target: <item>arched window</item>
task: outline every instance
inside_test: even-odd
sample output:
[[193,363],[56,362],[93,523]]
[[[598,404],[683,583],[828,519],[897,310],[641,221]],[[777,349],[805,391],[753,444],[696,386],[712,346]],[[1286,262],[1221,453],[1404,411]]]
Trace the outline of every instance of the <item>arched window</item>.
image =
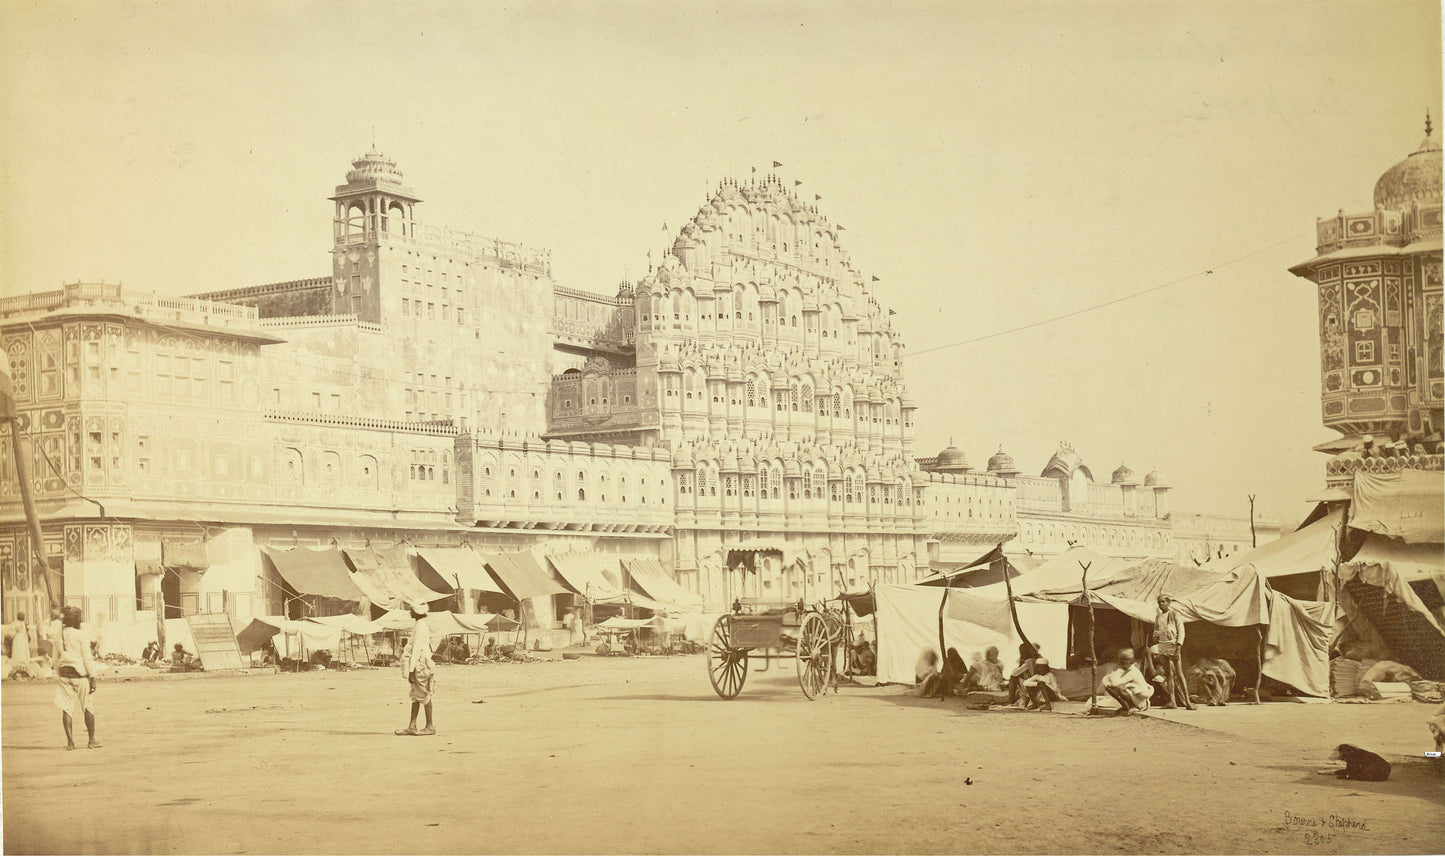
[[585,501],[586,497],[584,488],[578,488],[578,501]]

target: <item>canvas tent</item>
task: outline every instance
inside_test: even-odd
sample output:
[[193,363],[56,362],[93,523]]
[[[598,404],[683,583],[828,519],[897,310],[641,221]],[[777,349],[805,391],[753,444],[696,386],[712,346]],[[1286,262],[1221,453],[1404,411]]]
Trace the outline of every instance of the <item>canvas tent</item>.
[[349,568],[338,550],[333,547],[319,550],[298,547],[290,550],[270,549],[264,550],[284,580],[299,594],[313,595],[358,601],[366,596],[351,578]]
[[520,602],[523,598],[542,597],[568,593],[566,589],[554,582],[529,551],[510,553],[486,553],[482,555],[483,561],[495,580],[501,586],[503,593]]
[[631,558],[623,561],[632,587],[645,596],[666,605],[672,610],[682,612],[694,612],[701,611],[703,603],[701,596],[686,591],[667,574],[656,559]]
[[1020,572],[1003,554],[1000,546],[971,561],[963,563],[949,563],[937,562],[930,564],[935,573],[916,582],[917,585],[963,588],[979,587],[1001,582],[1006,574],[1011,578],[1017,577]]
[[1406,469],[1393,473],[1372,473],[1361,470],[1355,473],[1349,525],[1353,528],[1398,538],[1408,543],[1440,543],[1445,540],[1445,472]]
[[618,603],[627,601],[627,593],[622,587],[616,558],[588,551],[549,555],[547,558],[561,580],[576,593],[595,603]]
[[[1409,545],[1385,536],[1370,534],[1350,561],[1341,564],[1339,571],[1340,602],[1345,618],[1336,632],[1337,639],[1350,629],[1361,638],[1377,637],[1389,650],[1390,658],[1410,666],[1430,681],[1445,679],[1445,632],[1441,621],[1442,607],[1445,603],[1445,555],[1440,544]],[[1361,622],[1368,622],[1369,628],[1360,627]]]
[[[1311,695],[1328,695],[1328,640],[1333,605],[1299,601],[1271,591],[1251,566],[1228,572],[1183,567],[1155,559],[1126,569],[1102,557],[1073,551],[1018,578],[1014,607],[1024,634],[1056,668],[1066,665],[1070,644],[1070,608],[1087,608],[1088,604],[1117,611],[1145,625],[1153,623],[1160,593],[1175,598],[1186,619],[1249,633],[1250,651],[1263,647],[1263,673]],[[946,597],[944,635],[948,646],[958,640],[971,647],[957,646],[963,655],[996,644],[1007,657],[1019,640],[1009,617],[1007,590],[1000,584],[974,589],[939,589],[921,586],[901,587],[924,595],[909,597],[893,587],[878,587],[879,680],[912,682],[914,664],[923,645],[937,649],[939,597]],[[1091,562],[1088,599],[1084,597],[1080,561]],[[1094,568],[1101,564],[1102,578],[1095,585]]]
[[379,550],[370,548],[349,549],[342,551],[354,570],[354,582],[364,592],[374,607],[383,610],[399,609],[414,603],[430,603],[449,599],[451,595],[427,588],[413,572],[410,558],[402,546]]
[[1336,548],[1344,517],[1344,509],[1338,507],[1326,511],[1323,516],[1292,532],[1251,550],[1205,563],[1204,569],[1217,572],[1226,572],[1252,565],[1257,574],[1267,580],[1271,588],[1299,599],[1315,600],[1321,593],[1319,588],[1325,572],[1332,568],[1337,552]]
[[489,591],[502,594],[501,588],[487,571],[481,557],[473,550],[467,547],[428,547],[417,550],[422,561],[450,586],[459,590]]

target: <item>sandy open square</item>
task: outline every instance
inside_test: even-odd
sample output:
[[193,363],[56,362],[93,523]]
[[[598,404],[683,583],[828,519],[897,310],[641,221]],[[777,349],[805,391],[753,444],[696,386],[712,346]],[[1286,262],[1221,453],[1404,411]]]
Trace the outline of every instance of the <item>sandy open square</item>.
[[[102,750],[67,752],[48,683],[6,684],[3,706],[5,852],[424,853],[521,852],[553,853],[1196,852],[1438,853],[1445,842],[1445,781],[1420,754],[1426,746],[1425,705],[1235,705],[1153,719],[1089,719],[1065,713],[972,712],[956,702],[914,700],[897,687],[850,688],[810,703],[799,692],[790,663],[750,679],[737,700],[719,701],[708,683],[701,656],[440,667],[436,738],[393,736],[405,722],[405,683],[394,669],[102,683],[98,697]],[[1388,783],[1354,783],[1319,775],[1331,745],[1346,740],[1374,748],[1396,765]]]

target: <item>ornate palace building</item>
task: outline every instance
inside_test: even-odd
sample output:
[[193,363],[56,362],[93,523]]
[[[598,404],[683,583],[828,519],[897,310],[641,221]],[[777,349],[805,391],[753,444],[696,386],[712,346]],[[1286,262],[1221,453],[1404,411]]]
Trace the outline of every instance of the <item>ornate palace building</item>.
[[1317,221],[1317,256],[1289,269],[1314,283],[1318,292],[1322,415],[1324,425],[1340,432],[1341,438],[1315,447],[1332,456],[1325,468],[1328,485],[1348,490],[1358,469],[1387,473],[1404,469],[1441,470],[1442,406],[1445,402],[1445,360],[1442,356],[1442,154],[1427,117],[1424,140],[1415,151],[1386,171],[1374,185],[1373,210],[1338,214]]
[[[915,457],[916,405],[906,390],[900,339],[867,276],[851,265],[834,224],[776,180],[722,183],[676,237],[671,252],[643,278],[606,296],[555,284],[547,251],[425,224],[415,217],[420,200],[392,161],[373,151],[357,159],[334,195],[331,275],[173,299],[91,282],[0,300],[0,319],[52,579],[92,620],[124,627],[152,627],[158,603],[168,616],[221,611],[240,619],[284,611],[283,582],[265,552],[299,547],[468,546],[492,553],[581,554],[654,560],[714,610],[739,597],[786,599],[879,581],[904,582],[1005,541],[1011,554],[1055,555],[1074,541],[1120,557],[1196,558],[1247,543],[1236,518],[1176,518],[1169,509],[1167,479],[1119,468],[1102,484],[1066,444],[1035,478],[1024,477],[1002,450],[979,472],[952,446],[934,458]],[[8,443],[0,457],[0,563],[6,621],[18,611],[41,612],[40,591],[20,508],[16,470]],[[543,626],[554,619],[548,598],[537,598],[534,614]]]

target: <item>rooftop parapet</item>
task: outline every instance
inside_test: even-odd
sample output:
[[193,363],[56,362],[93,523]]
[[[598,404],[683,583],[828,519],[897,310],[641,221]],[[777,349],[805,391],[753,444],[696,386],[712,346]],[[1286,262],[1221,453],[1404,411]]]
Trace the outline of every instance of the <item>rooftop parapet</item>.
[[168,321],[218,328],[255,332],[262,329],[257,308],[186,297],[171,297],[125,289],[119,284],[77,282],[64,284],[61,289],[0,298],[0,318],[7,322],[31,320],[64,310],[111,312],[156,321]]

